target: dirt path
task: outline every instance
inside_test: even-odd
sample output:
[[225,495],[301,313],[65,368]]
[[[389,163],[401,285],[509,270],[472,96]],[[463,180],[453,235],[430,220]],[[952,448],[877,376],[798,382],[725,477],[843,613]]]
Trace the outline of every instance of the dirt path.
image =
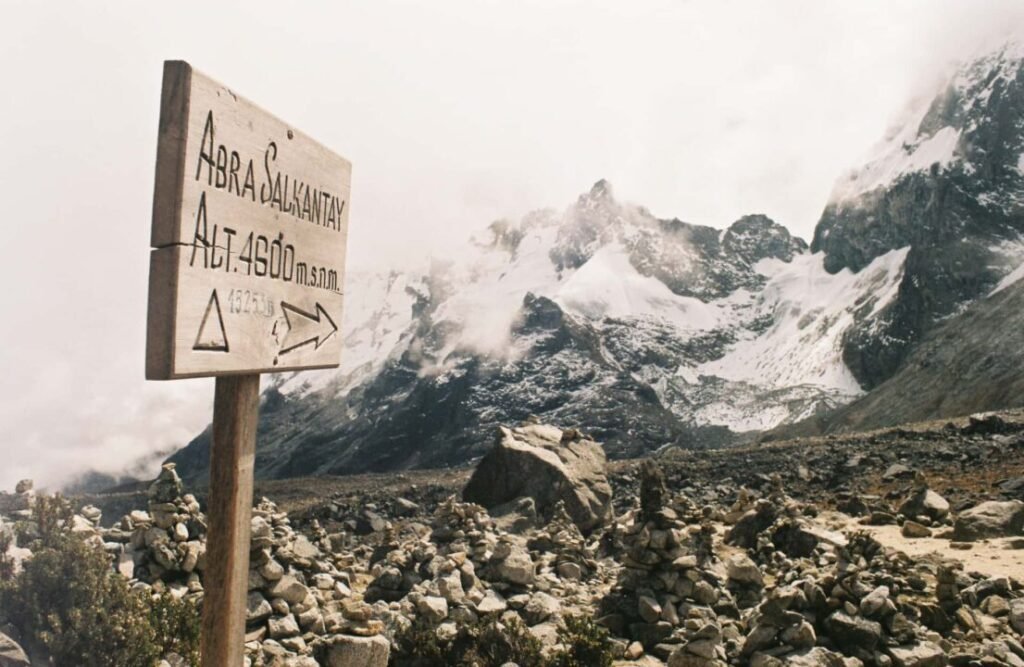
[[854,518],[834,512],[825,520],[829,525],[833,525],[842,530],[863,530],[868,532],[883,545],[899,550],[916,559],[925,558],[956,560],[962,563],[966,571],[975,571],[991,577],[1010,577],[1024,583],[1024,550],[1021,538],[1006,538],[992,539],[975,542],[969,550],[950,549],[950,540],[935,537],[925,538],[907,538],[901,535],[899,525],[867,526],[861,524]]

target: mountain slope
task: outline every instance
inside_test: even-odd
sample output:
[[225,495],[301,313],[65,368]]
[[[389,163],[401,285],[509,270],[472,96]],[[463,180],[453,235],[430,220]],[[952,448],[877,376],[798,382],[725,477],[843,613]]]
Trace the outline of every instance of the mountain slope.
[[1024,306],[1024,282],[1015,281],[1005,285],[991,296],[974,304],[964,312],[934,329],[910,354],[897,373],[868,394],[828,415],[789,427],[781,427],[772,438],[859,431],[890,426],[912,421],[925,421],[986,411],[1017,407],[1024,404]]

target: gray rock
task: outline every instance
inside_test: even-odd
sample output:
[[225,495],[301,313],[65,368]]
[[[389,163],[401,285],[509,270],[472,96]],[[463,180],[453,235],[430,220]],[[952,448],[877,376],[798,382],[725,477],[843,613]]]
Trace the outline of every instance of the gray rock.
[[527,622],[531,625],[535,625],[543,622],[560,612],[561,606],[558,600],[547,593],[541,592],[537,592],[531,597],[524,610],[525,615]]
[[908,538],[924,538],[932,536],[932,530],[929,528],[913,520],[907,519],[901,528],[901,535]]
[[561,578],[574,581],[581,579],[582,575],[582,568],[576,563],[567,561],[560,563],[557,567],[557,573]]
[[1024,635],[1024,598],[1013,599],[1009,604],[1010,606],[1009,620],[1011,627],[1018,633]]
[[837,611],[826,619],[825,626],[829,635],[838,647],[846,651],[873,651],[881,639],[882,635],[882,629],[880,623],[857,617],[853,617],[841,611]]
[[390,650],[390,644],[387,639],[381,636],[365,637],[338,635],[331,638],[326,661],[327,667],[387,667]]
[[151,502],[160,503],[172,503],[181,495],[182,489],[182,481],[176,471],[176,463],[165,463],[162,467],[161,471],[156,479],[151,485],[148,490],[148,495]]
[[283,617],[277,617],[271,618],[268,622],[268,630],[271,638],[277,639],[294,636],[300,634],[300,629],[294,614],[289,614]]
[[662,612],[662,608],[658,602],[653,598],[642,594],[638,599],[638,613],[642,620],[647,623],[655,623],[660,619]]
[[1024,502],[1017,500],[1009,501],[986,501],[961,513],[955,521],[953,539],[957,541],[971,541],[987,538],[1019,535],[1024,527]]
[[476,606],[477,613],[485,615],[502,613],[508,609],[506,601],[496,592],[492,590],[488,590],[481,601]]
[[861,599],[859,609],[861,615],[870,618],[882,615],[889,605],[889,601],[890,589],[886,586],[879,586]]
[[[863,663],[855,658],[849,658],[821,647],[817,647],[798,653],[790,654],[785,656],[785,663],[778,663],[794,667],[862,667]],[[754,663],[752,659],[751,663],[752,667]]]
[[588,531],[606,522],[610,515],[611,488],[606,477],[606,456],[600,445],[592,440],[584,438],[574,431],[565,431],[549,425],[529,424],[514,428],[500,427],[496,444],[480,462],[463,491],[463,499],[491,508],[524,496],[534,498],[539,514],[548,515],[559,501],[563,501],[567,512],[581,530]]
[[918,645],[894,647],[887,650],[892,658],[894,667],[944,667],[947,663],[947,656],[941,647],[931,642],[924,642]]
[[0,633],[0,667],[32,667],[29,659],[25,652],[18,643],[5,634]]
[[416,513],[419,509],[419,504],[402,497],[398,497],[395,501],[395,513],[400,516],[410,516]]
[[284,575],[278,580],[272,583],[267,589],[267,593],[272,597],[278,597],[283,599],[290,604],[296,604],[302,602],[309,593],[308,588],[300,582],[292,575]]
[[948,515],[950,510],[950,505],[941,495],[927,488],[922,488],[916,492],[901,505],[898,511],[905,516],[910,517],[925,516],[934,521],[940,521]]
[[495,571],[498,577],[504,581],[515,584],[525,586],[532,584],[534,580],[534,564],[528,552],[521,547],[513,546],[509,555],[495,565]]
[[781,641],[798,649],[804,649],[811,648],[815,645],[817,640],[816,633],[813,626],[805,620],[796,625],[789,627],[780,634]]
[[758,566],[746,555],[740,554],[729,560],[727,564],[727,575],[730,580],[739,584],[759,587],[763,587],[763,576]]
[[417,604],[417,612],[429,622],[436,624],[448,617],[448,606],[447,602],[444,598],[435,596],[423,596]]
[[273,611],[269,602],[265,599],[263,595],[257,591],[252,591],[248,593],[247,601],[246,620],[247,624],[257,624],[267,619],[272,615]]
[[883,479],[888,480],[913,477],[914,473],[914,470],[904,464],[896,463],[891,465],[890,465],[882,475]]
[[321,557],[321,551],[304,535],[298,534],[292,546],[292,552],[296,557],[304,559],[315,559]]

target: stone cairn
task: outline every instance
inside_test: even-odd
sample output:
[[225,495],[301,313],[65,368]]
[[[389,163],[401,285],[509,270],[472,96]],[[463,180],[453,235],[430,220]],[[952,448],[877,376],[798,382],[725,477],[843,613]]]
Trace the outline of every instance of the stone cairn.
[[[351,554],[334,554],[330,537],[314,522],[307,535],[293,530],[289,517],[268,500],[262,498],[252,510],[249,585],[246,619],[246,661],[252,667],[313,667],[319,664],[342,666],[386,663],[390,642],[381,635],[385,627],[368,604],[354,598],[350,587],[356,571]],[[135,510],[107,529],[99,528],[100,514],[96,508],[85,507],[72,520],[72,530],[96,536],[114,559],[116,570],[140,589],[201,601],[203,596],[202,574],[205,568],[206,519],[195,496],[183,493],[183,485],[173,463],[167,463],[148,490],[148,511]],[[361,663],[365,655],[378,655],[377,663]]]

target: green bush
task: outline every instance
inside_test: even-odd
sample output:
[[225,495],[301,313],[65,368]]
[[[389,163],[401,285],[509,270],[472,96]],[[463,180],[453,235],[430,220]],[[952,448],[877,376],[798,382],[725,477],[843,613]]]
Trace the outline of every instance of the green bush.
[[590,617],[580,616],[567,616],[558,630],[559,643],[564,647],[553,659],[553,667],[610,667],[613,662],[612,650],[608,630],[594,622]]
[[11,533],[7,532],[6,526],[0,526],[0,587],[11,580],[14,575],[14,564],[8,552],[13,542]]
[[500,667],[510,661],[522,667],[611,667],[613,660],[611,643],[607,629],[595,623],[588,617],[569,617],[565,618],[558,630],[558,637],[561,648],[550,656],[545,656],[541,642],[531,634],[526,626],[515,617],[501,623],[495,619],[485,622],[460,625],[456,638],[443,640],[438,638],[435,626],[420,618],[396,637],[397,649],[392,656],[392,664],[398,667],[445,667],[452,665],[471,667]]
[[471,624],[461,624],[455,637],[451,639],[441,639],[437,636],[436,627],[422,619],[419,619],[396,637],[397,648],[392,657],[392,664],[403,667],[446,667],[453,665],[472,667],[499,667],[511,661],[522,667],[544,667],[548,664],[542,654],[542,645],[521,622],[515,619],[502,623],[495,619]]
[[122,576],[114,573],[107,553],[64,529],[69,510],[60,497],[47,498],[40,495],[34,508],[31,530],[33,554],[16,576],[0,585],[0,621],[9,622],[19,630],[27,646],[49,654],[58,667],[152,667],[165,652],[174,651],[197,664],[198,613],[191,602],[172,600],[169,595],[154,597],[148,592],[132,590]]

